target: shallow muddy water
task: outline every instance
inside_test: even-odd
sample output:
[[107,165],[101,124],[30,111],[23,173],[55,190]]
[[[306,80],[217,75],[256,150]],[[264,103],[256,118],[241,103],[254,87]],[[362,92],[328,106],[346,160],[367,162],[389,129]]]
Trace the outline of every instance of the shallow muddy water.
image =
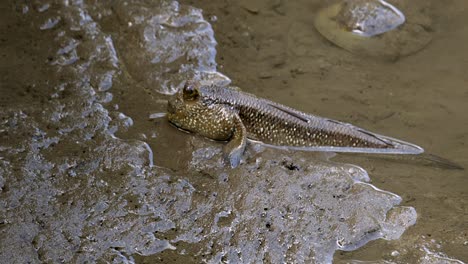
[[313,28],[314,15],[330,1],[112,1],[2,1],[0,52],[2,56],[0,98],[0,263],[217,263],[221,262],[242,263],[460,263],[468,261],[468,176],[466,170],[447,169],[436,163],[407,158],[393,159],[380,156],[283,151],[250,143],[238,169],[223,166],[221,151],[223,144],[177,130],[157,114],[165,112],[167,98],[194,76],[204,81],[238,86],[243,90],[307,112],[352,123],[376,132],[415,143],[434,153],[468,168],[468,58],[467,41],[468,4],[464,1],[411,1],[406,11],[424,13],[432,40],[423,50],[409,56],[377,58],[349,52],[329,42]]

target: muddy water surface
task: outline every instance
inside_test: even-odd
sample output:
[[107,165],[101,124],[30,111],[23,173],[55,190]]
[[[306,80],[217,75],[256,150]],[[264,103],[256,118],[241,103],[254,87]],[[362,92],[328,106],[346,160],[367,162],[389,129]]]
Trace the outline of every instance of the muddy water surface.
[[347,263],[369,261],[373,263],[457,263],[468,260],[468,178],[465,171],[449,170],[431,163],[414,160],[395,160],[352,155],[329,156],[324,154],[280,151],[250,144],[240,167],[232,171],[223,165],[221,155],[222,144],[184,133],[170,126],[164,118],[150,119],[151,114],[164,112],[168,95],[178,90],[186,79],[194,76],[208,82],[232,83],[247,91],[305,111],[353,123],[377,132],[416,143],[467,168],[468,110],[466,31],[467,4],[462,1],[439,2],[413,1],[414,6],[430,13],[433,40],[425,49],[408,57],[388,59],[369,58],[349,53],[325,40],[313,28],[314,15],[327,1],[266,1],[181,1],[116,1],[111,4],[88,1],[64,1],[2,2],[0,168],[0,263],[113,262],[117,263],[286,262]]

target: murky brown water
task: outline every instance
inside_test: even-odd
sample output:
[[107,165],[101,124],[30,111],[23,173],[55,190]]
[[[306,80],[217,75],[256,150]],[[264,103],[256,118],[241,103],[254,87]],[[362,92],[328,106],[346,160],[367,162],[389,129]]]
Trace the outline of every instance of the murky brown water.
[[164,118],[151,120],[150,114],[165,111],[165,99],[191,75],[219,82],[228,82],[216,70],[224,74],[244,90],[308,112],[352,123],[383,134],[414,142],[432,153],[445,157],[467,168],[468,114],[468,30],[468,4],[464,1],[412,1],[411,5],[422,8],[430,14],[433,39],[425,49],[410,56],[391,61],[352,54],[328,42],[313,27],[314,14],[329,1],[181,1],[181,5],[146,1],[114,2],[110,5],[85,1],[2,2],[0,47],[2,56],[0,150],[0,263],[110,262],[121,263],[279,262],[392,263],[457,263],[468,260],[468,176],[466,171],[444,169],[430,163],[411,160],[396,160],[355,155],[338,155],[330,161],[321,154],[277,151],[250,145],[240,168],[232,171],[220,163],[221,144],[181,132],[168,125]]

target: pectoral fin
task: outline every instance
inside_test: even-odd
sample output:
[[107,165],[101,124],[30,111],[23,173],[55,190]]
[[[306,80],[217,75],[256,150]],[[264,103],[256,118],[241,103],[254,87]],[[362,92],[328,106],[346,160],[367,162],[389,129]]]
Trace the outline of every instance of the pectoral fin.
[[227,162],[233,168],[237,167],[240,163],[241,158],[246,146],[247,138],[247,131],[240,118],[237,114],[233,115],[235,127],[234,129],[232,138],[230,140],[225,146],[223,150],[226,163]]

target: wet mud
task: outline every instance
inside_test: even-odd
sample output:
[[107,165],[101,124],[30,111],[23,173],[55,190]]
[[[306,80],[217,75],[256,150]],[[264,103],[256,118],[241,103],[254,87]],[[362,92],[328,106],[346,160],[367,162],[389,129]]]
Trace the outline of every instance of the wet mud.
[[462,26],[467,23],[466,3],[460,0],[447,3],[416,1],[411,3],[431,12],[433,39],[427,47],[412,55],[390,60],[366,57],[351,53],[329,42],[313,28],[314,14],[329,2],[265,0],[260,1],[116,1],[111,3],[91,1],[2,1],[1,18],[0,154],[0,263],[221,263],[459,263],[468,261],[468,179],[466,171],[445,169],[430,163],[355,155],[333,155],[272,149],[250,143],[238,169],[231,169],[222,162],[222,143],[179,131],[158,114],[166,111],[167,98],[194,76],[206,82],[232,83],[246,91],[304,111],[352,123],[380,133],[410,141],[468,168],[466,145],[468,138],[466,74],[468,55],[464,48],[468,35]]

